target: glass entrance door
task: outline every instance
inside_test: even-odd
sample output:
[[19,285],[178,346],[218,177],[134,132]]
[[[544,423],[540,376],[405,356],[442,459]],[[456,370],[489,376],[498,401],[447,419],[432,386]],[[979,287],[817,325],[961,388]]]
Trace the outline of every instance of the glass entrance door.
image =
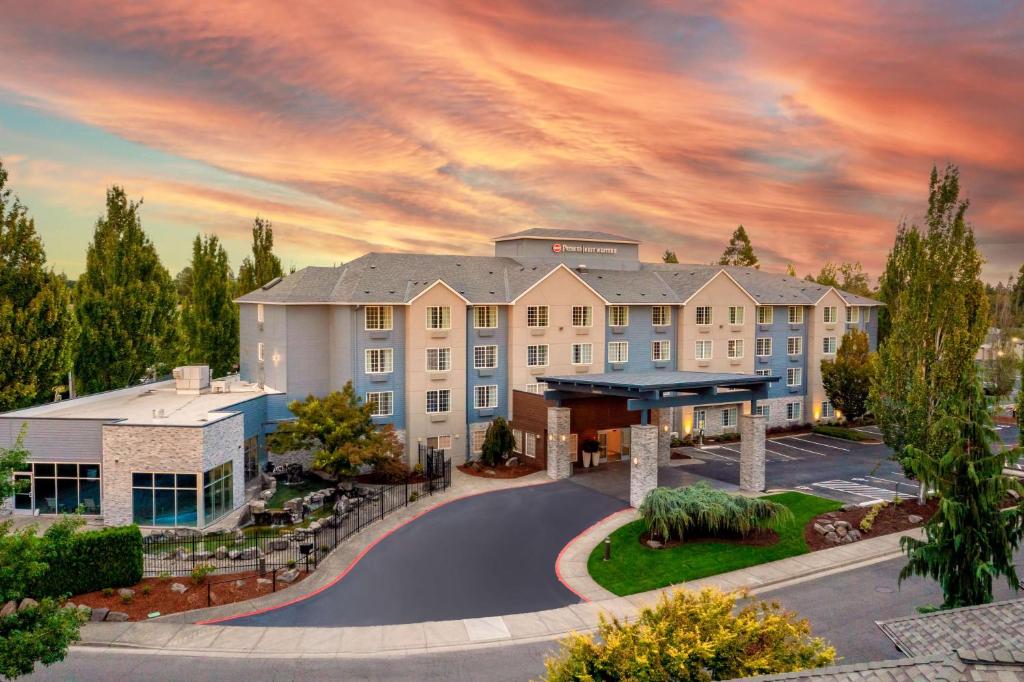
[[32,476],[28,473],[16,473],[14,476],[14,482],[21,489],[15,495],[15,511],[21,513],[32,514]]

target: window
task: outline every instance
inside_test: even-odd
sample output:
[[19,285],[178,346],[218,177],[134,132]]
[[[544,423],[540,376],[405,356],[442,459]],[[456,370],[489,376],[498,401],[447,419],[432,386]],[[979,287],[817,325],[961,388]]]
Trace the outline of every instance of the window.
[[695,344],[695,358],[698,360],[708,360],[712,359],[713,347],[713,342],[710,340],[697,340]]
[[369,374],[380,374],[391,373],[393,370],[393,349],[389,348],[371,348],[365,350],[365,372]]
[[542,328],[547,327],[549,323],[549,313],[548,306],[527,306],[527,327]]
[[427,437],[426,442],[427,446],[436,450],[447,450],[451,449],[452,443],[452,439],[451,435],[441,435],[437,436]]
[[756,369],[754,373],[758,376],[772,376],[771,369]]
[[143,526],[196,526],[198,522],[197,513],[197,474],[149,473],[132,473],[132,482],[133,523]]
[[822,418],[833,418],[835,415],[835,411],[833,406],[830,401],[826,400],[821,402],[821,414]]
[[835,323],[837,320],[837,310],[836,306],[825,306],[823,309],[823,323]]
[[788,421],[800,421],[802,417],[802,402],[790,402],[786,404],[786,417]]
[[368,392],[366,395],[366,403],[372,405],[373,409],[370,415],[380,417],[393,415],[393,391],[385,391],[383,392]]
[[573,306],[572,311],[572,325],[575,327],[592,327],[592,306]]
[[498,327],[498,315],[497,306],[491,305],[487,306],[474,306],[474,327],[478,329],[493,329]]
[[228,461],[204,473],[203,478],[204,523],[207,523],[224,515],[233,509],[233,461]]
[[624,363],[628,362],[628,342],[622,341],[616,341],[608,343],[608,361],[611,363]]
[[527,366],[534,367],[543,367],[548,365],[548,345],[544,344],[540,345],[531,345],[527,346]]
[[652,361],[667,361],[671,359],[671,346],[669,340],[657,340],[652,342],[652,348],[651,355]]
[[524,436],[522,431],[518,429],[513,429],[514,444],[513,451],[522,455],[523,451]]
[[837,338],[833,336],[831,337],[823,337],[823,354],[835,354],[837,346]]
[[757,306],[757,312],[758,324],[769,325],[773,323],[773,307],[769,306]]
[[729,323],[732,325],[743,325],[745,317],[745,308],[741,306],[729,306],[728,312],[729,318]]
[[694,431],[702,431],[706,429],[707,423],[707,413],[706,409],[694,409]]
[[732,339],[728,341],[727,352],[727,356],[731,359],[740,359],[744,357],[744,341],[740,339]]
[[257,342],[257,358],[259,362],[264,362],[265,356],[265,346],[263,342]]
[[497,358],[497,345],[484,345],[482,346],[474,346],[474,368],[479,369],[491,369],[496,368],[498,363]]
[[544,382],[535,383],[527,384],[525,388],[526,392],[536,394],[543,394],[547,389],[547,384]]
[[738,408],[734,407],[731,407],[722,409],[722,425],[725,429],[737,426],[738,412]]
[[628,326],[629,312],[628,306],[620,305],[614,305],[609,307],[609,326]]
[[480,385],[474,387],[474,405],[475,409],[492,409],[497,407],[498,401],[498,385]]
[[426,391],[426,413],[431,414],[436,414],[449,413],[451,406],[451,389],[436,389]]
[[788,306],[788,320],[790,324],[802,324],[804,317],[804,311],[802,306]]
[[571,362],[575,365],[588,365],[592,363],[592,343],[578,343],[572,345],[572,351]]
[[709,306],[699,306],[695,308],[695,320],[697,325],[712,325],[712,308]]
[[671,307],[664,305],[652,306],[652,326],[667,326],[671,324]]
[[753,412],[755,415],[762,416],[766,418],[770,418],[770,405],[759,404],[754,408]]
[[787,342],[787,353],[790,355],[798,355],[802,354],[802,337],[788,337]]
[[25,481],[25,488],[15,493],[15,509],[28,511],[35,510],[41,514],[74,513],[79,506],[84,507],[84,513],[92,515],[100,513],[101,493],[100,464],[50,463],[37,463],[27,464],[24,473],[14,475],[16,481]]
[[473,453],[481,453],[486,434],[486,429],[478,429],[471,430],[471,447]]
[[451,369],[451,349],[446,347],[440,348],[426,348],[426,370],[431,372],[448,371]]
[[871,313],[871,309],[866,307],[863,310],[863,321],[866,323],[870,322]]
[[428,306],[426,309],[426,325],[427,329],[440,330],[445,330],[450,329],[451,323],[451,310],[450,306]]
[[772,355],[772,338],[758,338],[755,342],[755,354],[759,357],[768,357]]
[[860,316],[860,307],[850,306],[846,308],[846,319],[847,323],[855,323],[859,322]]
[[257,322],[262,324],[264,321],[264,304],[257,304]]
[[367,306],[364,310],[364,326],[365,330],[391,330],[393,327],[393,310],[392,306]]
[[523,454],[528,457],[534,458],[536,455],[536,436],[532,433],[526,432],[524,435],[524,449]]
[[796,387],[802,385],[802,368],[791,368],[793,367],[787,369],[787,386],[792,387]]

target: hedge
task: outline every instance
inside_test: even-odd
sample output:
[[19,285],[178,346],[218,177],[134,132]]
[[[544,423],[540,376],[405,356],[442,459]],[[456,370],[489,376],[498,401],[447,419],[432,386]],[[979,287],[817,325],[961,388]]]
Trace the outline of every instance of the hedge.
[[867,442],[877,440],[874,436],[852,429],[843,427],[828,425],[817,425],[812,428],[813,433],[854,441],[863,442]]
[[85,532],[74,533],[66,543],[55,543],[44,535],[42,540],[44,560],[48,565],[48,570],[39,580],[34,591],[37,597],[69,595],[75,595],[103,589],[130,586],[141,581],[143,574],[143,549],[141,532],[137,526],[132,525]]

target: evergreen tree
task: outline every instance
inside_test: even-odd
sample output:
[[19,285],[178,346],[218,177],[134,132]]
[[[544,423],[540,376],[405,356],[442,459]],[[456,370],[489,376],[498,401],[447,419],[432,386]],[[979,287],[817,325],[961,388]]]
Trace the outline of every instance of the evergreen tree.
[[729,241],[729,244],[723,253],[718,263],[720,265],[729,265],[760,268],[759,261],[753,249],[749,238],[742,224],[737,227]]
[[47,269],[44,247],[27,210],[6,186],[8,174],[0,161],[0,412],[27,406],[51,398],[55,387],[66,383],[66,374],[73,366],[78,327],[71,304],[71,294],[65,279]]
[[165,371],[161,364],[171,361],[175,352],[176,330],[176,295],[174,282],[161,263],[155,248],[143,230],[138,213],[141,204],[128,200],[122,187],[113,186],[107,193],[107,213],[98,220],[87,254],[85,271],[77,283],[75,293],[76,310],[82,330],[76,367],[77,380],[84,394],[120,388],[137,383],[148,375]]
[[[870,402],[887,445],[892,448],[908,476],[917,476],[933,470],[932,463],[945,453],[946,443],[936,439],[932,426],[945,416],[943,405],[963,389],[962,376],[974,370],[974,357],[986,334],[988,318],[987,299],[980,278],[981,258],[977,250],[972,229],[964,219],[969,202],[959,199],[959,172],[952,165],[941,176],[932,169],[926,232],[914,226],[901,225],[881,283],[891,325],[890,333],[880,346],[876,377],[872,385]],[[921,479],[922,496],[928,481]]]
[[514,433],[510,424],[503,418],[499,416],[491,423],[486,431],[481,451],[481,458],[484,463],[490,466],[497,466],[507,459],[511,454],[515,445]]
[[823,386],[832,405],[848,420],[855,421],[859,419],[866,413],[870,386],[874,371],[874,360],[869,351],[869,339],[865,332],[852,328],[843,338],[834,360],[822,360],[821,367]]
[[674,251],[666,249],[662,257],[663,262],[669,264],[678,264],[679,262],[677,257]]
[[796,277],[798,276],[795,269],[794,265],[790,262],[787,267],[786,275],[790,277]]
[[273,252],[273,233],[271,221],[256,217],[253,229],[252,258],[246,255],[239,269],[237,290],[239,295],[244,295],[262,286],[273,279],[284,275],[280,259]]
[[191,284],[188,297],[182,301],[181,322],[185,360],[190,363],[209,365],[213,376],[223,376],[232,372],[238,361],[239,342],[238,311],[232,299],[235,285],[227,254],[216,236],[201,237],[197,235],[193,244],[193,256],[189,267],[191,274]]

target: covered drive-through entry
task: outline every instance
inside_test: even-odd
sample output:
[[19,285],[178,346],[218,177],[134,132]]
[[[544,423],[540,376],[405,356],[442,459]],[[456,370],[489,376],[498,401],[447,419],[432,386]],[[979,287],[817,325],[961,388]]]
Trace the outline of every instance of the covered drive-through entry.
[[539,377],[548,386],[543,396],[547,403],[547,425],[546,460],[548,476],[556,480],[571,477],[575,456],[571,426],[573,409],[586,409],[595,401],[624,403],[625,411],[638,417],[638,423],[629,425],[630,505],[638,508],[648,492],[658,486],[658,465],[667,465],[670,457],[670,410],[677,407],[750,403],[750,412],[739,417],[739,428],[741,437],[740,488],[754,493],[765,489],[765,449],[766,417],[755,414],[757,401],[766,398],[769,383],[777,381],[778,377],[737,374],[674,371],[631,373],[621,372]]

